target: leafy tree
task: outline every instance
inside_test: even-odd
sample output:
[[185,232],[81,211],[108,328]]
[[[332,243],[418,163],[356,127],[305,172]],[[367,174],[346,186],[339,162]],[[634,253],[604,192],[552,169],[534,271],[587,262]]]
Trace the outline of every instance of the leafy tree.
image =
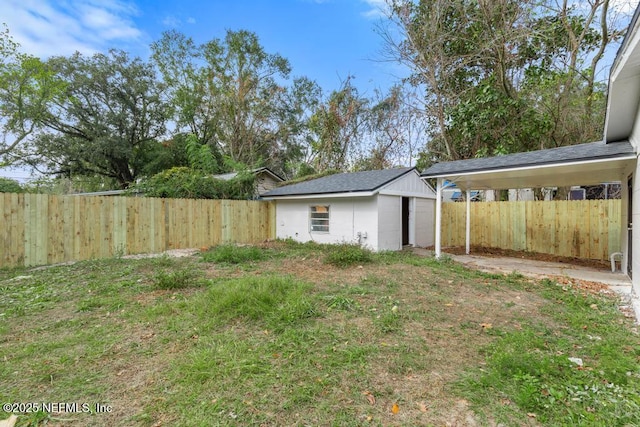
[[[609,12],[609,0],[595,0],[580,6],[573,2],[498,0],[494,1],[448,0],[416,1],[399,0],[390,2],[393,28],[380,28],[387,43],[387,53],[390,58],[401,61],[411,67],[412,73],[408,80],[412,85],[423,89],[425,111],[432,127],[427,154],[422,156],[423,161],[451,160],[558,146],[586,142],[600,138],[603,121],[603,87],[597,84],[596,73],[605,48],[622,34],[612,22]],[[400,37],[394,37],[394,31],[399,31]]]
[[255,198],[255,175],[248,173],[239,173],[234,179],[228,180],[217,179],[211,175],[195,169],[184,167],[178,167],[169,169],[159,173],[135,186],[134,190],[141,191],[146,196],[151,197],[174,198],[221,199],[230,199],[243,200]]
[[140,176],[145,177],[149,177],[173,167],[184,167],[189,166],[189,160],[187,156],[187,134],[178,133],[172,137],[161,141],[154,141],[145,145],[145,150],[140,153],[141,157],[140,161],[143,165],[141,169]]
[[36,140],[37,151],[34,164],[44,161],[50,172],[65,176],[102,176],[114,179],[121,188],[126,188],[139,176],[144,167],[150,149],[165,133],[165,124],[169,116],[169,109],[163,98],[164,85],[157,80],[153,67],[138,58],[131,59],[126,52],[112,50],[107,54],[96,54],[88,58],[78,52],[70,57],[54,57],[46,63],[66,85],[65,97],[61,97],[49,106],[42,120],[47,129]]
[[415,99],[415,93],[400,85],[395,85],[386,93],[376,91],[376,97],[371,100],[366,116],[364,135],[360,136],[361,144],[359,158],[354,167],[357,170],[371,170],[382,169],[401,165],[412,166],[417,155],[418,147],[423,144],[426,130],[426,123],[423,113],[414,107]]
[[299,157],[301,152],[299,139],[304,130],[305,111],[313,104],[319,90],[316,84],[306,79],[295,79],[292,86],[287,86],[291,69],[288,61],[280,55],[267,53],[254,33],[242,31],[228,31],[224,40],[216,39],[197,46],[192,39],[176,31],[164,33],[160,40],[152,44],[152,56],[162,73],[171,90],[170,97],[176,108],[176,120],[180,129],[186,129],[196,137],[199,143],[208,145],[217,161],[226,156],[234,161],[253,166],[264,164],[284,170],[289,159]]
[[64,87],[63,83],[57,80],[49,68],[37,58],[19,52],[19,45],[11,38],[6,28],[0,34],[0,130],[2,134],[0,142],[0,155],[3,159],[5,165],[15,163],[23,156],[30,138],[39,128],[48,103],[61,93]]
[[350,168],[350,162],[354,156],[364,130],[368,105],[368,100],[360,95],[357,89],[352,83],[350,77],[342,83],[341,88],[332,92],[327,100],[321,104],[310,118],[309,127],[311,134],[311,161],[316,171],[321,172],[330,169],[334,169],[344,171]]
[[0,193],[20,193],[25,191],[20,184],[20,183],[12,179],[0,177]]

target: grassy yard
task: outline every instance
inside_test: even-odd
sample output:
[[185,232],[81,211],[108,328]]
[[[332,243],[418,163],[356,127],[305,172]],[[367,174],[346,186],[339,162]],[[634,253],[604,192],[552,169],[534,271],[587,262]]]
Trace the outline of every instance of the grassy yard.
[[162,426],[247,425],[282,426],[537,425],[640,426],[640,340],[632,322],[619,313],[615,297],[590,293],[573,284],[528,280],[516,274],[502,276],[470,271],[450,261],[439,261],[406,253],[371,254],[349,246],[321,246],[279,242],[260,247],[222,246],[188,258],[112,259],[45,268],[0,270],[0,403],[15,403],[0,413],[1,420],[15,411],[19,426]]

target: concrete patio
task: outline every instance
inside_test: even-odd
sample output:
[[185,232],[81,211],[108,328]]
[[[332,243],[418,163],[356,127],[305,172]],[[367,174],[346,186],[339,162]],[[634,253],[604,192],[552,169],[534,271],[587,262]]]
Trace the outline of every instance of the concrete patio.
[[[467,255],[442,254],[470,268],[491,273],[509,274],[515,272],[527,277],[539,279],[557,276],[573,279],[605,284],[610,289],[620,295],[623,305],[632,308],[636,318],[636,322],[640,323],[640,296],[633,294],[631,279],[625,274],[618,272],[613,273],[609,270],[580,266],[571,264],[510,257]],[[419,254],[433,256],[433,252],[417,248],[413,251]]]

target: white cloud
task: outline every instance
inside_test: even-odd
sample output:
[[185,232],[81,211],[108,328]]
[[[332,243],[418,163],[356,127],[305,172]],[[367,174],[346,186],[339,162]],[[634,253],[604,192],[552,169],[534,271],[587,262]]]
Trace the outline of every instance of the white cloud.
[[365,3],[371,8],[368,11],[363,13],[364,16],[368,18],[377,18],[384,17],[388,16],[388,6],[386,0],[361,0]]
[[181,24],[181,20],[175,16],[171,15],[168,15],[162,20],[162,24],[167,27],[176,28],[180,26]]
[[[164,26],[172,28],[177,28],[182,26],[184,21],[180,18],[174,15],[168,15],[161,21]],[[196,23],[196,19],[192,17],[188,17],[184,22],[191,25]]]
[[138,13],[137,8],[126,0],[3,0],[5,3],[0,21],[6,23],[14,40],[21,44],[23,52],[42,57],[57,55],[68,55],[78,51],[85,54],[90,54],[108,49],[116,44],[125,44],[138,41],[142,38],[143,34],[135,25],[132,18]]

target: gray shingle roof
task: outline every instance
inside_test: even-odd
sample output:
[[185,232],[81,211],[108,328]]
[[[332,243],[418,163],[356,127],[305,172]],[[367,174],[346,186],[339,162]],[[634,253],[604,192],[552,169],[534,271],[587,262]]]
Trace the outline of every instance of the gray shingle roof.
[[[249,171],[255,175],[257,175],[262,172],[265,172],[273,176],[273,177],[281,182],[285,180],[270,169],[266,167],[255,168]],[[225,180],[230,180],[234,178],[238,175],[238,172],[231,172],[229,173],[213,175],[213,177],[218,179]]]
[[356,172],[331,175],[312,180],[280,187],[267,192],[262,195],[263,198],[272,197],[293,196],[319,194],[370,192],[376,190],[390,182],[414,170],[416,168],[400,168],[394,169]]
[[596,142],[527,152],[517,153],[501,156],[438,163],[423,171],[421,177],[430,177],[493,170],[551,164],[558,164],[571,162],[624,157],[634,153],[634,147],[627,141],[606,144],[600,141]]

